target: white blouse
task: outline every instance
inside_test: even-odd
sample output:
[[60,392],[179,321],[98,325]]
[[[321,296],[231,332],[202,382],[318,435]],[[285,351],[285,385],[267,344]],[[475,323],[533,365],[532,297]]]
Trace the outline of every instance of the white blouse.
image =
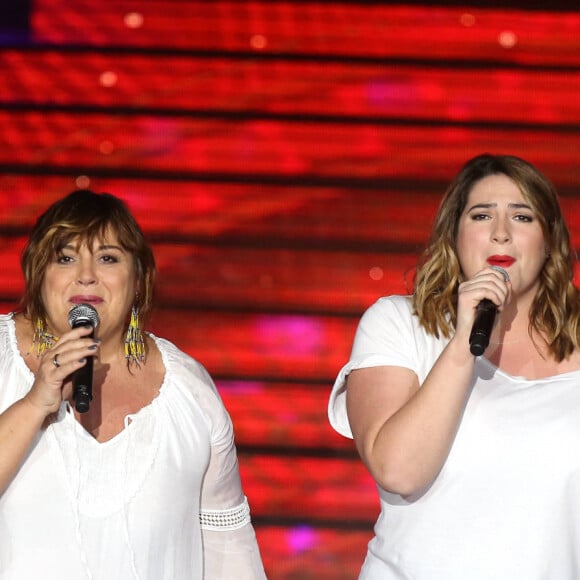
[[[158,396],[140,411],[125,418],[125,429],[109,441],[100,444],[78,423],[67,403],[63,403],[54,421],[38,435],[24,463],[0,499],[0,580],[35,578],[46,580],[207,580],[222,579],[253,580],[265,578],[248,506],[241,486],[231,420],[206,369],[168,341],[153,336],[162,356],[166,374]],[[0,413],[27,393],[35,379],[18,351],[13,315],[0,315]]]

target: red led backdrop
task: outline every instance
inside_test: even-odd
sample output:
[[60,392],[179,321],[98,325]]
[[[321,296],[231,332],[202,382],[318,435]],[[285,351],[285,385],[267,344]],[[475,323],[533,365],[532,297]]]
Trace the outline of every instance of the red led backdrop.
[[502,10],[447,3],[274,2],[37,0],[31,4],[29,30],[8,31],[0,14],[0,302],[3,311],[14,308],[22,287],[17,258],[34,216],[50,202],[79,185],[115,193],[128,201],[154,244],[160,271],[158,305],[152,330],[171,339],[206,365],[216,380],[235,425],[243,477],[269,579],[355,579],[378,511],[373,483],[357,459],[352,443],[330,431],[325,406],[334,376],[347,357],[360,313],[382,294],[408,291],[413,266],[446,183],[468,157],[484,151],[514,153],[535,162],[558,186],[576,244],[579,239],[580,129],[580,15],[550,4],[550,12],[504,3]]

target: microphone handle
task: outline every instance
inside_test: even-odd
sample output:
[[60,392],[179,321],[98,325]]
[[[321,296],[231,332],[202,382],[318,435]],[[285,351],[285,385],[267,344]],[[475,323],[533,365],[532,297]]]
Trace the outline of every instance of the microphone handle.
[[[86,364],[75,372],[73,375],[73,399],[76,411],[80,413],[85,413],[89,411],[90,403],[93,398],[92,390],[93,378],[93,355],[86,358]],[[94,329],[89,336],[90,337],[94,337]]]
[[475,356],[482,356],[488,346],[497,311],[496,305],[490,299],[484,299],[477,305],[476,314],[469,340],[471,354]]

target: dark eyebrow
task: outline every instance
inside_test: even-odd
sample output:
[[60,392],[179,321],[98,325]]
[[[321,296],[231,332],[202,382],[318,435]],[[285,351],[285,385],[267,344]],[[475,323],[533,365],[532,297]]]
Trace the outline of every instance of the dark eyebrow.
[[77,247],[77,245],[73,245],[72,243],[65,243],[67,244],[62,244],[58,246],[57,251],[67,250],[76,251]]
[[[497,203],[479,203],[481,204],[476,204],[471,207],[466,211],[470,212],[476,209],[488,209],[497,207]],[[507,206],[512,209],[527,209],[533,212],[532,207],[525,203],[511,203]]]
[[[98,251],[117,250],[122,252],[126,251],[122,247],[118,245],[108,244],[100,244],[96,250]],[[79,246],[76,244],[68,243],[60,247],[58,251],[66,250],[77,251]]]

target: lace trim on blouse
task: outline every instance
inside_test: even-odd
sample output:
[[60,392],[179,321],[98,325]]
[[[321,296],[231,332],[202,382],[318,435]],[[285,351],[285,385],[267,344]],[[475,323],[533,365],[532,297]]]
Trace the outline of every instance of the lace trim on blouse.
[[214,510],[202,509],[200,512],[200,520],[201,528],[205,530],[220,531],[229,531],[241,528],[251,522],[249,504],[245,496],[243,503],[235,507],[224,510]]

